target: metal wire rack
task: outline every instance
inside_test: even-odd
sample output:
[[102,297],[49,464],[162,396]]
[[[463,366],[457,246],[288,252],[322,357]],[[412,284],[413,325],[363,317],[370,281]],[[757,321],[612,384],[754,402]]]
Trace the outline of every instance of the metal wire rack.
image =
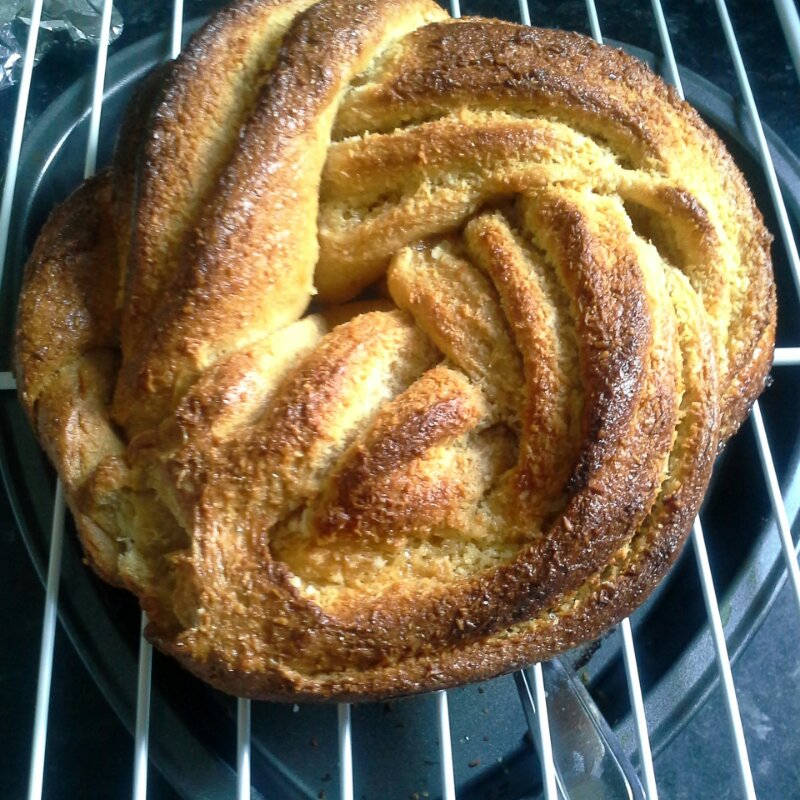
[[[43,796],[43,781],[65,515],[64,496],[59,482],[55,491],[30,762],[28,798],[35,800]],[[743,797],[757,797],[723,627],[702,525],[698,517],[691,538],[734,744],[734,755]],[[779,181],[725,0],[714,0],[744,104],[747,124],[753,129],[758,155],[777,219],[779,244],[785,251],[794,288],[800,296],[800,259]],[[34,0],[0,207],[0,268],[5,267],[31,81],[43,0]],[[542,665],[535,665],[519,674],[520,692],[541,763],[544,798],[551,800],[570,797],[554,762]],[[752,420],[759,458],[794,598],[800,612],[800,572],[791,527],[759,403],[753,405]],[[638,751],[639,774],[642,786],[640,796],[655,800],[659,791],[653,767],[644,699],[637,668],[636,645],[629,619],[618,626]],[[137,702],[132,770],[134,800],[145,800],[147,792],[152,649],[142,636],[139,649]],[[95,66],[91,111],[85,153],[84,176],[90,176],[96,169],[112,4],[110,0],[103,0],[102,33]],[[354,800],[359,776],[354,768],[354,746],[350,705],[338,706],[339,794],[343,800]],[[236,767],[238,800],[251,798],[251,702],[240,699],[237,705]],[[455,800],[456,792],[447,692],[436,693],[442,798]],[[681,76],[675,60],[670,33],[660,0],[652,0],[653,20],[663,52],[666,79],[683,95]],[[797,74],[800,79],[800,20],[793,0],[773,0]],[[183,36],[183,0],[175,0],[172,14],[169,57],[178,56]],[[776,370],[800,367],[800,345],[777,349],[775,360]],[[586,0],[586,15],[593,38],[602,43],[600,20],[594,0]],[[519,21],[525,24],[547,24],[547,19],[538,19],[526,0],[519,0]],[[14,391],[14,378],[9,372],[1,372],[1,391]],[[459,0],[450,0],[450,12],[455,18],[461,15]]]

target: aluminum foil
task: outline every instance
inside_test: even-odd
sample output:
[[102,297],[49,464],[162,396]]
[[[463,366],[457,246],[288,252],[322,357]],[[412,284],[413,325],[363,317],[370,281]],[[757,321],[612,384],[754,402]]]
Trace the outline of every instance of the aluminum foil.
[[[102,0],[44,0],[35,59],[36,64],[53,45],[94,47],[98,44],[101,32]],[[32,0],[0,0],[0,90],[16,83],[21,73],[24,54],[31,18]],[[112,11],[110,33],[110,43],[120,36],[123,28],[123,18],[115,6]]]

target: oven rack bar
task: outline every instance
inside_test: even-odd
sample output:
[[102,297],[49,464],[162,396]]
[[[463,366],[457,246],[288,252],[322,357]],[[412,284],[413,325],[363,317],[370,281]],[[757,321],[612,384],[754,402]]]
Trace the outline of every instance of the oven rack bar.
[[[57,612],[57,598],[60,573],[64,515],[57,510],[64,507],[63,489],[58,481],[55,494],[45,601],[43,616],[29,773],[29,798],[36,800],[41,797],[42,791],[46,736],[53,663],[53,650]],[[35,0],[31,12],[31,21],[25,50],[2,198],[0,205],[0,282],[2,281],[7,255],[11,217],[16,186],[23,134],[30,93],[35,54],[44,0]]]
[[[237,698],[237,800],[249,800],[250,796],[251,781],[250,774],[251,710],[251,701],[246,698]],[[342,798],[347,797],[344,793]]]
[[532,666],[531,671],[533,675],[534,693],[534,701],[538,726],[537,736],[539,755],[542,767],[545,800],[560,800],[560,796],[556,787],[556,773],[550,731],[544,682],[541,664],[537,663]]
[[56,629],[58,598],[65,515],[65,503],[62,483],[57,481],[55,493],[51,532],[51,542],[49,556],[37,683],[29,774],[29,800],[40,800],[42,794],[50,695],[53,669],[55,633]]
[[[640,683],[632,633],[629,620],[625,619],[621,625],[621,634],[623,638],[623,651],[626,670],[626,680],[631,701],[637,737],[638,750],[645,780],[645,788],[647,800],[657,800],[657,789],[647,726],[645,710],[643,706],[641,685]],[[598,44],[604,44],[595,0],[586,0],[586,4],[591,34]]]
[[[138,663],[136,721],[134,735],[134,763],[132,800],[146,800],[147,794],[150,709],[150,695],[152,680],[152,645],[144,635],[147,624],[146,613],[141,613],[141,633],[139,641],[140,650]],[[250,730],[249,701],[239,700],[237,708],[237,767],[238,785],[237,800],[249,800],[250,784],[249,754]],[[168,59],[176,59],[180,53],[182,45],[183,21],[183,0],[174,0],[170,34]]]
[[755,404],[752,411],[752,416],[757,447],[774,515],[776,519],[783,552],[794,593],[796,603],[800,613],[800,570],[788,518],[767,437],[760,406]]
[[754,800],[756,796],[752,774],[731,667],[730,661],[708,557],[702,526],[699,517],[695,521],[691,537],[698,566],[703,594],[715,649],[717,662],[734,743],[738,768],[743,790],[747,800]]
[[103,97],[109,41],[111,14],[113,4],[111,0],[104,0],[101,21],[101,30],[94,76],[91,111],[88,138],[85,155],[84,178],[88,178],[95,174],[96,168],[100,124],[103,102]]
[[354,800],[354,780],[352,734],[351,707],[350,703],[339,703],[337,709],[338,727],[339,771],[341,800]]
[[[29,798],[41,798],[49,697],[64,512],[63,491],[59,483],[56,490],[48,573],[31,763]],[[738,762],[746,797],[755,796],[727,653],[700,520],[696,522],[692,536],[736,744]],[[734,66],[757,137],[762,160],[796,286],[800,295],[800,260],[758,112],[724,0],[715,0]],[[34,0],[0,212],[0,278],[6,259],[10,224],[39,23],[43,0]],[[795,549],[760,410],[756,404],[752,413],[761,460],[788,567],[800,603],[800,587]],[[628,682],[648,800],[655,800],[657,795],[631,628],[627,619],[620,626]],[[145,798],[151,649],[142,636],[134,762],[144,777],[134,783],[134,798]],[[86,174],[91,174],[95,167],[107,51],[111,1],[104,0],[101,38],[95,72],[93,109],[86,152]],[[533,668],[539,725],[536,737],[541,744],[546,800],[558,798],[547,724],[546,698],[540,665]],[[455,798],[452,753],[446,691],[436,694],[443,782],[446,800]],[[353,768],[350,706],[345,703],[339,706],[340,783],[344,800],[353,798]],[[250,701],[238,702],[237,761],[240,776],[238,798],[249,798]],[[796,9],[786,0],[774,2],[800,77],[800,32]],[[682,91],[667,24],[660,0],[651,0],[670,79]],[[175,0],[170,55],[174,58],[179,51],[182,32],[183,1]],[[800,365],[800,347],[787,347],[776,350],[775,364],[783,367]],[[586,0],[590,28],[595,39],[603,41],[595,1]],[[15,385],[11,373],[0,373],[0,389],[13,389]],[[519,0],[521,21],[531,23],[527,0]],[[459,0],[451,0],[451,14],[457,18],[461,16]]]
[[448,700],[446,691],[437,691],[436,700],[439,738],[440,762],[443,800],[455,800],[456,795],[449,714]]
[[32,75],[44,0],[35,0],[31,12],[31,20],[23,60],[23,66],[18,91],[17,102],[4,181],[2,197],[0,201],[0,282],[2,282],[7,256],[11,217],[16,189],[18,172],[25,122],[30,94]]
[[793,0],[774,0],[776,11],[786,39],[790,54],[792,60],[799,80],[800,78],[800,16],[798,13],[797,7]]
[[[699,517],[694,524],[692,539],[701,579],[702,588],[710,623],[727,710],[734,739],[737,760],[743,791],[748,800],[756,795],[729,659],[701,523]],[[797,291],[800,296],[800,264],[795,241],[769,149],[725,1],[714,0],[748,114],[756,132],[759,154],[779,221],[779,225]],[[775,514],[778,520],[789,572],[792,576],[796,594],[800,606],[800,578],[793,546],[786,548],[785,541],[788,522],[783,501],[774,471],[771,453],[763,424],[759,403],[755,402],[753,409],[758,447]],[[667,64],[668,77],[683,99],[684,93],[670,35],[660,0],[652,0],[658,33]],[[791,534],[788,530],[788,538],[791,543]]]
[[[29,776],[28,800],[38,800],[42,797],[47,730],[59,588],[61,559],[66,508],[62,483],[58,479],[55,491],[47,581],[34,718],[33,740]],[[0,219],[1,261],[5,265],[9,232],[21,145],[21,132],[27,112],[32,69],[42,11],[42,1],[36,0],[26,47],[24,68],[28,74],[22,78],[26,84],[24,94],[21,88],[14,125],[14,132],[20,131],[19,141],[13,143],[7,172],[8,208]],[[84,178],[90,177],[95,171],[106,67],[112,2],[104,0],[101,22],[101,32],[95,68],[89,129],[85,153]],[[13,180],[9,179],[8,174],[13,174]]]
[[[732,677],[731,666],[709,563],[701,523],[698,517],[693,525],[692,540],[698,565],[704,599],[711,629],[720,675],[725,695],[725,701],[734,738],[737,762],[746,798],[752,800],[756,797],[737,699]],[[670,36],[659,0],[652,1],[657,28],[670,72],[669,77],[683,99],[684,94],[675,60]],[[634,684],[632,670],[627,670],[627,677],[630,692],[635,695],[637,689],[641,691],[638,681]],[[595,0],[587,0],[590,19],[594,20],[597,16]],[[637,724],[637,733],[647,738],[646,719]],[[593,34],[598,43],[603,43],[599,27]],[[643,761],[649,745],[642,748],[640,742],[640,755]],[[645,773],[652,771],[652,759],[650,766],[645,768]]]
[[623,654],[626,671],[626,677],[637,738],[637,744],[639,751],[647,800],[657,800],[658,793],[648,731],[644,703],[635,652],[633,635],[630,620],[626,618],[618,625],[623,644]]
[[778,220],[779,227],[798,295],[800,297],[800,258],[772,158],[755,101],[725,0],[715,0],[723,31],[743,98],[747,108],[749,118],[754,128],[759,153]]
[[132,796],[134,800],[145,800],[147,793],[148,756],[149,748],[150,704],[152,673],[152,645],[144,635],[147,624],[147,618],[143,611],[141,615],[137,685],[137,694],[136,715],[134,733],[134,752]]

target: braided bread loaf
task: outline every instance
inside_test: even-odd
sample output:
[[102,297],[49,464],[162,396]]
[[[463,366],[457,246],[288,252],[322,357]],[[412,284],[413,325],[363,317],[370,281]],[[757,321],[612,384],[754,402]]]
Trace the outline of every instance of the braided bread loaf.
[[719,444],[735,431],[763,386],[771,360],[776,315],[767,233],[742,176],[719,141],[692,110],[637,60],[577,35],[478,19],[452,21],[430,0],[241,0],[209,21],[177,61],[158,70],[144,83],[129,110],[111,169],[85,184],[52,215],[28,264],[19,317],[17,356],[21,398],[61,477],[90,563],[105,579],[133,590],[150,618],[148,636],[192,671],[228,692],[263,698],[349,699],[417,692],[494,675],[596,637],[642,602],[671,564],[697,512]]

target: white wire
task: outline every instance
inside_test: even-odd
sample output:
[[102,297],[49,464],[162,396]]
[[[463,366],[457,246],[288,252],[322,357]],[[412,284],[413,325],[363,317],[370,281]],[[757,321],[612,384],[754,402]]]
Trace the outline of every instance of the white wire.
[[773,461],[764,425],[759,403],[755,402],[752,412],[757,445],[773,510],[778,522],[778,529],[789,574],[791,579],[798,608],[800,611],[800,569],[796,554],[790,526]]
[[[251,800],[251,702],[248,698],[238,698],[237,703],[237,800]],[[183,0],[174,0],[170,44],[170,58],[174,59],[179,56],[182,46],[183,12]],[[341,707],[340,709],[340,725],[341,723]],[[343,793],[342,798],[348,797]]]
[[[136,800],[146,799],[147,785],[149,715],[149,703],[151,684],[152,647],[142,634],[140,638],[139,668],[137,691],[137,705],[134,750],[134,769],[132,797]],[[84,178],[92,177],[96,170],[98,145],[110,32],[111,16],[113,5],[112,0],[104,0],[101,21],[101,29],[94,78],[91,110],[84,167]],[[64,514],[63,491],[59,481],[57,492],[57,499],[61,492],[60,526],[63,532],[63,518]],[[146,617],[142,613],[141,622],[142,633],[147,623]],[[53,556],[51,552],[51,569]],[[47,691],[49,695],[49,678]]]
[[755,131],[762,166],[766,174],[769,189],[777,215],[779,228],[787,253],[797,293],[800,297],[800,259],[771,155],[769,149],[733,28],[724,0],[715,0],[724,33],[733,62],[738,81],[748,109],[750,119]]
[[[41,800],[52,675],[65,515],[65,502],[61,482],[57,480],[51,525],[51,537],[41,639],[28,786],[28,800]],[[35,0],[31,12],[30,25],[24,56],[2,199],[0,203],[0,280],[4,270],[7,253],[11,218],[25,121],[30,93],[33,66],[41,19],[43,0]]]
[[776,366],[796,366],[800,365],[800,347],[775,348],[773,364]]
[[698,517],[694,524],[692,540],[701,577],[701,584],[713,640],[729,718],[734,737],[734,742],[742,784],[747,800],[755,800],[756,796],[732,674],[729,657],[711,572],[702,527]]
[[454,772],[448,702],[446,691],[437,691],[436,699],[439,735],[441,775],[442,781],[442,800],[456,800]]
[[[696,556],[701,579],[701,585],[709,621],[728,714],[733,733],[739,771],[746,798],[750,800],[756,797],[752,776],[731,669],[729,657],[707,554],[701,523],[698,517],[694,523],[692,540]],[[652,0],[660,39],[667,60],[669,75],[681,98],[685,97],[673,51],[670,34],[665,21],[660,0]]]
[[452,17],[456,19],[462,18],[461,17],[460,0],[450,0],[450,12]]
[[11,391],[16,390],[17,387],[14,375],[10,372],[5,372],[0,372],[0,391],[4,391],[8,390]]
[[634,720],[642,766],[647,800],[657,800],[658,794],[648,732],[643,699],[630,621],[627,617],[620,623],[620,630],[623,642],[623,653],[630,699]]
[[170,58],[175,59],[180,53],[182,46],[183,12],[183,0],[174,0],[172,21],[170,45]]
[[338,740],[340,767],[340,800],[353,800],[354,796],[352,745],[351,708],[349,703],[339,703],[338,708]]
[[142,612],[141,619],[137,688],[137,700],[134,747],[133,785],[132,796],[133,800],[145,800],[147,793],[148,767],[148,753],[152,664],[152,646],[143,635],[147,624],[147,616]]
[[[546,704],[546,696],[541,665],[537,663],[533,666],[532,670],[534,681],[534,695],[536,710],[536,718],[539,731],[539,752],[542,769],[545,795],[545,800],[558,800],[561,796],[558,790],[550,735],[549,720]],[[521,20],[524,25],[530,25],[531,21],[528,0],[519,0],[519,5]],[[598,41],[602,42],[593,2],[587,3],[593,27],[593,34]]]
[[[152,680],[152,646],[143,635],[148,621],[142,612],[137,687],[137,701],[134,749],[133,784],[132,800],[146,800],[147,789],[151,684]],[[246,720],[243,721],[243,707],[240,699],[238,711],[238,732],[237,753],[238,775],[238,800],[249,800],[249,704],[246,709]],[[98,53],[98,64],[94,87],[92,120],[89,149],[94,153],[91,158],[87,150],[87,171],[95,167],[104,81],[101,75],[105,73],[106,58]],[[183,0],[174,0],[169,57],[174,58],[179,54],[181,45],[183,13]],[[106,2],[103,9],[102,31],[100,46],[103,53],[107,52],[111,2]],[[242,729],[246,723],[247,744],[243,746]],[[246,786],[246,793],[243,793],[242,783]]]
[[101,29],[94,80],[93,93],[84,171],[84,178],[90,177],[95,173],[96,169],[100,122],[102,112],[103,98],[110,29],[111,15],[113,5],[112,0],[104,0],[101,22]]
[[589,18],[590,29],[592,36],[598,44],[603,44],[603,40],[595,0],[586,0],[586,5]]
[[519,8],[522,24],[529,26],[531,25],[531,20],[529,8],[528,0],[519,0]]
[[28,800],[40,800],[42,794],[44,761],[46,745],[50,692],[52,675],[55,631],[57,615],[58,595],[65,516],[65,504],[62,483],[58,481],[56,487],[52,520],[50,549],[41,642],[29,779]]
[[775,7],[785,36],[798,79],[800,79],[800,17],[795,3],[791,0],[774,0]]
[[[536,708],[536,718],[539,735],[539,752],[544,786],[545,800],[559,800],[560,796],[557,787],[556,774],[553,756],[546,700],[546,696],[541,665],[537,663],[532,668],[534,687],[534,696]],[[600,34],[596,11],[592,0],[588,0],[587,5],[589,11],[593,34],[598,41],[603,42]],[[520,0],[519,5],[522,22],[526,25],[531,25],[529,6],[527,0]]]
[[657,29],[667,63],[667,68],[671,81],[676,88],[681,98],[685,98],[679,72],[672,45],[671,39],[662,6],[660,0],[652,0],[652,6],[656,22]]
[[546,695],[541,664],[536,663],[532,668],[534,680],[534,695],[539,738],[539,751],[543,775],[545,800],[559,800],[550,734]]
[[[629,621],[626,617],[621,624],[620,628],[623,640],[623,653],[626,669],[626,676],[633,714],[645,785],[648,800],[657,800],[658,795],[648,733],[643,699],[635,654],[632,632]],[[603,39],[596,7],[595,0],[587,0],[587,8],[591,33],[593,37],[599,44],[603,44]]]
[[7,253],[11,216],[17,180],[20,154],[30,92],[32,73],[42,11],[43,0],[35,0],[31,13],[30,25],[25,50],[10,144],[8,160],[0,208],[0,283],[3,275]]
[[250,800],[251,792],[251,769],[250,765],[251,737],[251,700],[244,698],[239,698],[237,702],[237,800]]

